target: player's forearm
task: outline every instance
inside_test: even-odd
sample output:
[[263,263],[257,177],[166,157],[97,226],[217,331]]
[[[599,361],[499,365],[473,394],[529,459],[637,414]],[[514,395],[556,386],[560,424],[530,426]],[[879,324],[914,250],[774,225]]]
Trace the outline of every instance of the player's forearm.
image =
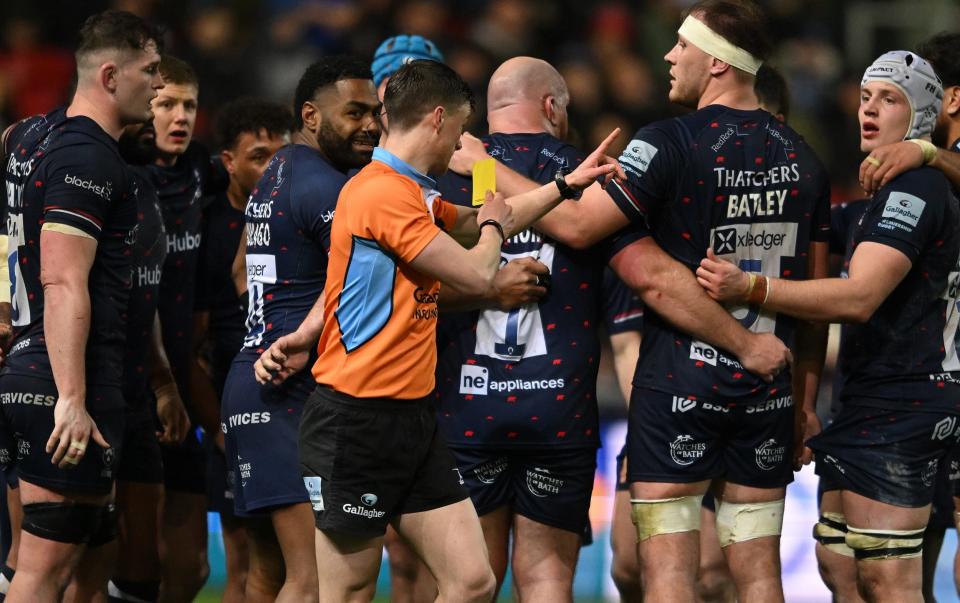
[[637,331],[626,331],[628,332],[617,333],[610,336],[611,349],[613,354],[614,368],[618,383],[628,407],[632,390],[632,382],[638,359],[641,341],[641,333]]
[[86,346],[88,338],[91,318],[91,310],[89,294],[85,283],[66,281],[44,284],[44,332],[49,359],[59,397],[84,404],[86,393],[85,371],[86,367]]
[[829,325],[825,323],[802,323],[797,327],[795,350],[795,360],[792,372],[794,401],[799,408],[807,412],[815,412],[822,371],[825,359]]
[[768,299],[763,305],[764,309],[789,315],[804,320],[814,322],[834,322],[857,323],[867,322],[883,299],[876,300],[870,288],[854,279],[833,278],[799,281],[768,278]]
[[559,188],[552,182],[521,194],[512,196],[505,200],[511,206],[514,219],[514,227],[512,231],[505,233],[508,238],[524,230],[552,210],[563,200],[560,195]]
[[294,332],[290,334],[290,344],[292,348],[305,350],[311,349],[316,345],[322,332],[323,326],[323,314],[325,299],[325,294],[322,292],[302,322]]
[[738,357],[746,352],[750,343],[750,333],[722,307],[711,299],[696,281],[691,271],[661,250],[651,238],[647,237],[627,247],[611,260],[610,265],[624,282],[640,295],[645,304],[678,329],[697,339],[726,350]]
[[175,380],[162,341],[162,333],[159,315],[155,315],[155,318],[148,348],[148,356],[149,378],[151,389],[156,390],[171,384],[175,384]]
[[955,188],[960,189],[960,153],[948,150],[938,148],[935,156],[933,160],[929,165],[939,170],[948,178]]

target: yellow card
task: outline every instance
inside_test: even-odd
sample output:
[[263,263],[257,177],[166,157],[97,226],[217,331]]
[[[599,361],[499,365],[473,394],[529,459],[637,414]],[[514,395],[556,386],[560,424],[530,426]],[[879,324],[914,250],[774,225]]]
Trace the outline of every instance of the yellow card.
[[489,158],[474,163],[472,173],[472,205],[475,207],[484,205],[485,200],[485,195],[487,191],[496,192],[496,188],[495,159]]

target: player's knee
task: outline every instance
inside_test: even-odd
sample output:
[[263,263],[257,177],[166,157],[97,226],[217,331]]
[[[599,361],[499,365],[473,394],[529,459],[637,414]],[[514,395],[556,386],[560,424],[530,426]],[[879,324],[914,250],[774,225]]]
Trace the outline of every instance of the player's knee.
[[611,565],[611,577],[618,590],[622,592],[633,590],[640,587],[640,571],[635,552],[632,556],[614,553]]
[[729,593],[732,587],[732,578],[724,561],[714,563],[710,563],[699,566],[697,578],[697,589],[700,600],[706,603],[717,601],[727,601]]
[[775,501],[752,503],[744,503],[718,502],[718,509],[716,515],[717,533],[722,547],[759,538],[775,536],[779,537],[781,533],[785,499],[780,499]]
[[700,529],[700,507],[704,495],[695,495],[672,498],[650,500],[644,499],[631,499],[631,518],[636,530],[638,543],[658,535],[696,531]]
[[23,506],[22,530],[43,539],[76,545],[88,543],[101,534],[102,524],[107,514],[103,505],[88,504],[68,502],[46,502],[27,504]]
[[[487,602],[493,599],[497,584],[496,578],[491,568],[485,564],[457,576],[456,583],[449,588],[450,596],[446,597],[450,600],[469,602]],[[441,590],[443,596],[443,585],[438,585]]]

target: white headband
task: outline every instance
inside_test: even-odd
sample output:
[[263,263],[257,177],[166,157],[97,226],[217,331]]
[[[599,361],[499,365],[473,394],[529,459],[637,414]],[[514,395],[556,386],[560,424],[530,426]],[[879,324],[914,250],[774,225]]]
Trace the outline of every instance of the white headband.
[[732,66],[752,75],[756,74],[762,62],[747,51],[731,43],[708,27],[704,22],[689,15],[678,30],[678,34],[682,36],[706,53]]

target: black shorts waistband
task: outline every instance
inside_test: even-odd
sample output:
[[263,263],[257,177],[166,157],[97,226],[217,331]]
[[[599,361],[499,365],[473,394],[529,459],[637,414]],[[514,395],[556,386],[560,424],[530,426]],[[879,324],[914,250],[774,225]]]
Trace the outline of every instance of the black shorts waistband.
[[368,397],[357,397],[335,390],[324,384],[319,384],[313,393],[329,402],[347,407],[380,410],[385,410],[405,412],[423,411],[431,406],[432,394],[419,398],[403,400],[399,399]]

